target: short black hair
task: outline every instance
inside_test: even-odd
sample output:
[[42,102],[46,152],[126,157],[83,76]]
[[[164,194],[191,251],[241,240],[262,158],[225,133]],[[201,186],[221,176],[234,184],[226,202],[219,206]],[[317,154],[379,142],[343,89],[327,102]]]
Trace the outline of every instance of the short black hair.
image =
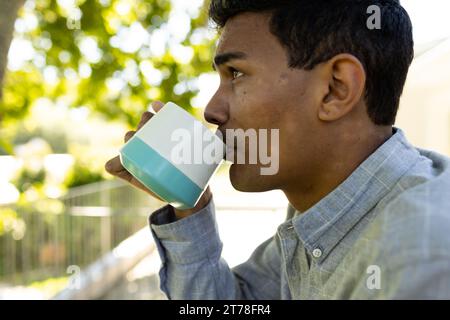
[[[270,30],[287,50],[290,67],[309,70],[341,53],[348,53],[358,58],[364,67],[366,74],[365,98],[368,115],[376,125],[394,125],[399,103],[409,68],[414,56],[414,46],[411,21],[407,13],[398,0],[211,0],[209,7],[209,16],[219,29],[223,28],[229,19],[243,12],[271,13]],[[371,15],[367,8],[373,5],[379,6],[381,16],[381,29],[369,28],[367,23]]]

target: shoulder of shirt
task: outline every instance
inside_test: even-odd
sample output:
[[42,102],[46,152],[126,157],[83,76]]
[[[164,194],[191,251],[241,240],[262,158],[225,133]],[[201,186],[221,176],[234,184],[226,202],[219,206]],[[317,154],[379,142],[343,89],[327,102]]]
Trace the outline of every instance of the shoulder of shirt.
[[450,259],[450,159],[437,153],[419,149],[422,159],[402,177],[392,191],[388,202],[381,205],[368,227],[366,234],[377,248],[380,258],[385,261],[389,260],[391,265],[409,263],[427,262],[433,259]]

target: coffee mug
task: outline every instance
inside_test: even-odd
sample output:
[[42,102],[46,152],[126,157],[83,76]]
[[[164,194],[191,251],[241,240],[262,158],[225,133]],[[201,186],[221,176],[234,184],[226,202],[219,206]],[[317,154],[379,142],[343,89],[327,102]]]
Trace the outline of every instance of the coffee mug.
[[210,180],[223,161],[225,150],[225,145],[220,137],[212,132],[199,121],[182,108],[173,103],[169,102],[144,125],[134,135],[120,150],[120,161],[126,170],[151,191],[176,208],[181,210],[193,208],[207,187]]

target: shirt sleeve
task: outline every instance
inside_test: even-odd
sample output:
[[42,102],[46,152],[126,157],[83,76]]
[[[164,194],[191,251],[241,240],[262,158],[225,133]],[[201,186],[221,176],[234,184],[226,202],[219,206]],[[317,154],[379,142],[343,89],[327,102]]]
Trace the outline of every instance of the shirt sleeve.
[[159,274],[161,290],[171,299],[280,299],[280,270],[281,264],[279,252],[274,239],[269,239],[258,247],[248,261],[231,270],[221,255],[223,246],[221,242],[215,217],[215,209],[213,199],[211,199],[207,206],[193,215],[176,221],[172,206],[168,205],[154,212],[150,217],[150,226],[162,263]]

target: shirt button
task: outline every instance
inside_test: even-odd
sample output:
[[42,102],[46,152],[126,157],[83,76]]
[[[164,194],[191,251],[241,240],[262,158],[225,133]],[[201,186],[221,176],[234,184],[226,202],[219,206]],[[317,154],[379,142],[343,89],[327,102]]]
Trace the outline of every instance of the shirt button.
[[312,253],[313,257],[318,258],[320,258],[322,254],[322,250],[318,248],[317,248],[313,250]]

